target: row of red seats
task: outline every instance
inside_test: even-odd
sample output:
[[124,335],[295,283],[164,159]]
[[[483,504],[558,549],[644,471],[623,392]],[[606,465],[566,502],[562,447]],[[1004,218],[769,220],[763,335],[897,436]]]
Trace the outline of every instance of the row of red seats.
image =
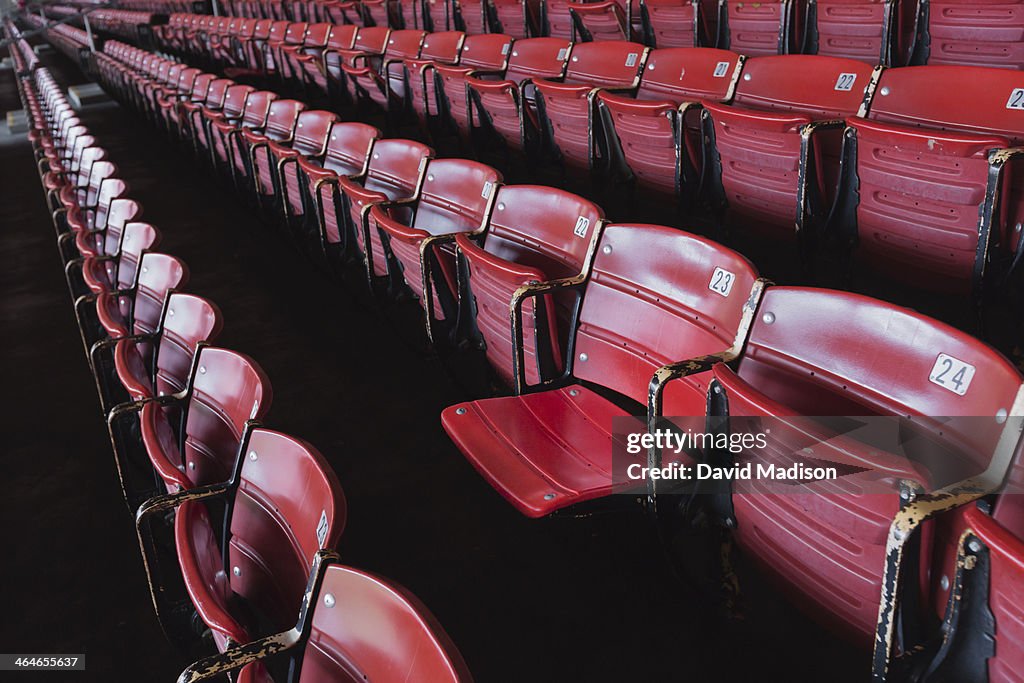
[[[662,226],[606,223],[600,206],[564,191],[536,186],[504,185],[497,170],[469,160],[434,158],[431,148],[411,140],[382,138],[376,129],[288,99],[170,62],[126,45],[109,43],[95,65],[105,85],[189,147],[302,238],[311,218],[317,220],[320,242],[360,261],[371,284],[385,283],[390,294],[416,294],[425,314],[428,334],[440,342],[439,323],[479,341],[498,376],[514,386],[515,395],[461,403],[446,410],[441,421],[457,445],[495,488],[527,516],[542,516],[621,491],[612,466],[612,419],[642,411],[651,425],[665,415],[702,416],[710,405],[718,416],[774,418],[783,426],[793,415],[906,415],[900,426],[937,443],[954,444],[977,457],[946,463],[961,478],[978,462],[989,464],[985,473],[951,485],[924,465],[867,444],[848,444],[841,461],[859,467],[835,486],[794,494],[733,495],[726,520],[739,546],[755,559],[813,616],[865,644],[874,640],[876,678],[898,678],[905,661],[936,654],[894,627],[925,616],[916,612],[917,572],[922,573],[922,612],[955,614],[966,575],[954,556],[978,555],[978,531],[964,536],[962,530],[987,521],[1024,533],[1024,521],[1015,494],[994,497],[994,522],[971,507],[1021,475],[1022,377],[1009,361],[971,336],[913,312],[865,297],[830,290],[768,286],[744,257],[709,240]],[[1013,607],[996,599],[1002,645],[988,661],[989,671],[1021,664]],[[970,655],[946,656],[938,653],[930,666],[977,665]],[[973,429],[938,417],[980,416],[990,427]],[[1002,574],[1000,591],[1019,591],[1022,577]],[[772,437],[780,452],[794,452],[791,432]],[[748,461],[763,461],[764,453],[744,452]],[[659,493],[652,487],[647,498],[655,506]]]
[[142,11],[163,14],[168,14],[176,12],[198,12],[211,11],[210,3],[203,0],[198,1],[194,0],[120,0],[118,6],[127,10]]
[[[79,63],[83,53],[91,49],[88,34],[85,30],[67,24],[52,24],[45,29],[46,40],[75,63]],[[42,28],[42,22],[39,17],[32,15],[26,15],[26,20],[36,28]]]
[[97,10],[89,13],[88,18],[93,29],[105,32],[134,43],[139,43],[141,39],[140,30],[148,30],[150,26],[160,24],[164,19],[159,15],[151,12],[124,10]]
[[829,0],[808,3],[801,0],[778,0],[756,3],[668,0],[601,0],[584,2],[573,0],[358,0],[236,0],[222,4],[226,14],[240,18],[342,23],[395,28],[505,33],[518,38],[548,36],[571,40],[635,40],[652,47],[719,47],[752,56],[798,53],[845,57],[883,65],[934,64],[988,66],[1018,70],[1024,68],[1024,5],[1020,2],[977,2],[962,0],[921,3],[910,0]]
[[40,63],[32,47],[23,36],[21,31],[9,17],[3,20],[2,27],[3,31],[0,35],[7,34],[9,41],[8,50],[13,63],[14,70],[17,75],[26,75],[38,67]]
[[[19,77],[19,90],[28,116],[41,179],[53,216],[76,316],[105,411],[126,498],[134,514],[155,608],[169,634],[193,627],[175,620],[181,605],[172,601],[159,559],[162,541],[169,542],[177,561],[186,597],[221,653],[197,662],[182,673],[179,682],[207,680],[231,671],[232,680],[250,682],[281,680],[284,671],[297,681],[470,681],[461,656],[423,606],[399,586],[342,564],[335,549],[347,521],[345,497],[333,470],[311,444],[260,425],[272,402],[269,380],[251,357],[211,345],[221,329],[221,314],[213,302],[184,291],[189,272],[182,260],[156,250],[161,231],[140,219],[142,206],[130,197],[128,183],[73,109],[45,67]],[[119,395],[130,400],[109,409]],[[160,525],[173,514],[173,529]]]
[[722,223],[798,244],[807,255],[817,246],[916,289],[973,296],[980,306],[989,283],[1003,283],[1024,249],[1019,227],[1024,221],[1024,184],[1019,146],[1024,142],[1024,89],[1014,71],[977,67],[941,66],[876,69],[852,59],[794,55],[747,58],[729,51],[706,48],[656,49],[621,41],[575,44],[553,38],[515,39],[498,33],[476,36],[334,25],[242,20],[224,27],[226,34],[164,33],[164,48],[184,54],[205,54],[216,64],[245,67],[339,106],[348,101],[370,104],[398,116],[411,110],[427,133],[454,131],[466,142],[493,136],[510,148],[677,199],[685,204],[710,203]]

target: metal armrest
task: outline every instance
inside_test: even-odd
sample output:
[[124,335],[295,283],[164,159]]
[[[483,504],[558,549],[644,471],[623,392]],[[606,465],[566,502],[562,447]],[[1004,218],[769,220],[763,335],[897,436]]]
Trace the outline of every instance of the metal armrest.
[[[657,369],[649,382],[648,399],[647,430],[653,434],[659,420],[663,417],[663,402],[665,389],[670,382],[710,370],[718,363],[734,361],[742,353],[750,327],[765,288],[770,284],[765,278],[758,278],[754,283],[744,305],[742,314],[735,338],[731,346],[723,351],[665,365]],[[661,468],[661,450],[652,446],[648,451],[648,468]],[[649,478],[648,483],[648,502],[653,503],[657,494],[655,478]]]
[[266,658],[294,647],[300,642],[300,633],[294,628],[288,631],[263,638],[246,644],[233,647],[224,652],[204,658],[187,667],[178,677],[177,683],[193,683],[219,677],[223,674],[240,669],[246,665]]
[[167,494],[158,495],[143,502],[136,511],[135,520],[137,528],[148,517],[159,512],[175,509],[185,502],[205,500],[223,496],[232,489],[232,485],[226,482],[208,485]]
[[[510,310],[512,329],[513,368],[515,375],[515,392],[518,396],[527,390],[527,382],[525,373],[524,340],[522,306],[527,299],[533,298],[560,291],[565,291],[583,288],[587,281],[589,276],[589,267],[582,273],[572,277],[557,279],[545,282],[534,282],[521,286],[514,292],[510,305]],[[564,376],[568,376],[571,372],[572,362],[565,364]]]
[[1009,412],[988,467],[980,474],[933,491],[900,498],[900,509],[891,523],[886,545],[886,560],[874,647],[872,679],[877,682],[885,681],[889,672],[896,632],[903,557],[906,545],[915,531],[926,521],[940,514],[975,501],[998,490],[1002,485],[1012,465],[1024,427],[1024,385],[1022,385]]
[[[988,156],[989,168],[985,196],[981,211],[978,229],[979,241],[978,256],[975,261],[973,290],[979,306],[983,295],[983,284],[989,259],[989,248],[992,241],[993,231],[998,229],[995,224],[1001,200],[1000,195],[1003,183],[1005,166],[1016,158],[1024,155],[1024,147],[1012,147],[992,150]],[[1014,257],[1004,275],[1008,276],[1012,272],[1019,259]]]
[[139,412],[146,404],[155,403],[161,405],[171,405],[182,402],[188,398],[188,389],[174,394],[168,394],[125,402],[113,407],[106,418],[109,427],[120,418],[132,413]]
[[340,562],[340,557],[332,550],[321,550],[316,551],[310,570],[309,577],[299,610],[296,626],[289,630],[242,645],[234,646],[222,653],[204,658],[187,667],[178,677],[177,683],[192,683],[210,679],[235,670],[252,663],[305,644],[310,637],[315,601],[319,599],[320,590],[327,570],[330,565]]

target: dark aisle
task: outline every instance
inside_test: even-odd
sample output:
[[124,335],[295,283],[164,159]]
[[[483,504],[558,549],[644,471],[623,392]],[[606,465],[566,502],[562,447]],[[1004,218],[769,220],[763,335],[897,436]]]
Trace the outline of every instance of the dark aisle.
[[[762,589],[754,589],[758,607],[741,625],[721,626],[672,573],[638,507],[595,517],[528,521],[502,500],[465,461],[440,428],[441,408],[467,397],[438,360],[425,353],[420,329],[366,306],[321,273],[180,152],[173,150],[130,114],[112,106],[84,116],[145,208],[144,218],[163,230],[161,249],[184,258],[191,270],[189,290],[210,298],[223,309],[225,325],[219,344],[252,355],[270,375],[275,395],[266,425],[303,437],[319,448],[336,470],[349,499],[349,521],[339,550],[347,562],[401,582],[426,603],[458,645],[478,681],[642,681],[819,680],[826,670],[831,680],[860,680],[867,671],[869,654],[851,651]],[[68,301],[28,142],[0,146],[0,255],[7,266],[0,272],[5,424],[14,437],[3,448],[10,489],[3,507],[4,564],[3,603],[14,617],[0,626],[4,651],[88,651],[89,681],[171,681],[186,662],[165,643],[149,604],[130,519],[121,500],[102,421]],[[45,60],[66,84],[71,66],[55,55]],[[14,86],[9,72],[0,73],[0,102],[8,102]]]

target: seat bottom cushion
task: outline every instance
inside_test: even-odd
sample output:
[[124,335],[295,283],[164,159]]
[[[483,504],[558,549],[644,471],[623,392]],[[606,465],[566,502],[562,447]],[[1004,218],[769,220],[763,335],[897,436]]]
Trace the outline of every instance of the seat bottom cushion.
[[614,492],[612,457],[612,418],[630,415],[598,394],[578,384],[534,394],[487,399],[453,405],[442,413],[442,424],[455,443],[488,482],[523,514],[536,518],[577,503],[606,496]]

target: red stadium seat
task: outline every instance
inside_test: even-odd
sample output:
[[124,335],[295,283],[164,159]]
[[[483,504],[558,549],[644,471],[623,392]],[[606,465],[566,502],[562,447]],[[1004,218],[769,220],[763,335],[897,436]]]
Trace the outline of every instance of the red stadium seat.
[[218,335],[222,325],[220,311],[212,302],[191,294],[173,292],[167,297],[163,313],[152,344],[144,345],[135,339],[128,338],[118,341],[114,349],[114,361],[117,376],[132,402],[177,393],[186,389],[195,355],[201,343],[211,343]]
[[449,31],[455,29],[455,24],[453,16],[452,0],[423,0],[424,16],[426,22],[424,28],[431,32],[436,33]]
[[300,60],[303,57],[310,57],[314,66],[322,57],[323,51],[327,46],[330,35],[335,28],[333,24],[327,23],[311,23],[308,27],[300,45],[286,45],[281,48],[281,53],[284,60],[283,77],[287,80],[299,81],[305,83],[307,78],[307,72]]
[[640,10],[647,44],[657,48],[713,46],[717,38],[710,21],[717,25],[717,3],[707,0],[640,0]]
[[244,130],[260,130],[266,125],[271,105],[278,98],[274,92],[249,90],[245,95],[244,106],[240,117],[236,119],[220,118],[210,120],[210,136],[213,141],[215,162],[225,163],[224,171],[231,177],[236,188],[240,190],[253,188],[250,173],[251,159],[248,152],[248,148],[242,136]]
[[940,0],[921,3],[918,49],[915,63],[985,66],[1019,70],[1024,69],[1024,2],[1017,0],[979,2],[971,0]]
[[803,0],[770,0],[766,2],[745,2],[733,0],[721,0],[720,5],[718,47],[731,50],[749,57],[792,53],[801,44],[802,22],[805,11]]
[[346,211],[339,187],[339,179],[349,177],[353,179],[363,177],[366,173],[372,147],[382,134],[378,129],[366,124],[354,122],[337,122],[332,126],[329,139],[322,160],[318,161],[300,155],[297,160],[301,175],[306,179],[307,197],[317,219],[319,237],[318,241],[327,260],[335,260],[350,247],[349,234],[345,220]]
[[[134,280],[136,267],[142,251],[154,246],[158,236],[155,228],[142,223],[134,223],[142,209],[136,201],[124,198],[118,198],[111,201],[104,222],[93,231],[81,233],[75,243],[82,256],[69,262],[65,269],[69,276],[76,268],[80,268],[80,274],[87,290],[95,294],[105,291],[130,288]],[[149,236],[134,234],[136,230],[152,231]],[[127,231],[129,225],[136,226]],[[73,285],[71,290],[77,293]]]
[[296,131],[298,117],[307,105],[297,100],[278,99],[273,102],[269,109],[265,125],[259,128],[242,128],[241,136],[249,155],[252,188],[260,200],[276,197],[277,191],[277,170],[274,159],[269,147],[272,142],[277,144],[279,149],[291,144]]
[[485,346],[487,359],[502,381],[515,384],[521,374],[530,385],[562,373],[565,344],[577,298],[570,292],[547,293],[522,302],[523,320],[536,321],[529,329],[523,330],[522,359],[516,368],[517,349],[509,314],[517,291],[524,285],[581,277],[587,271],[589,255],[603,225],[604,213],[600,207],[580,197],[558,189],[529,185],[508,185],[500,188],[482,245],[465,233],[456,235],[458,250],[465,258],[476,333]]
[[[867,118],[849,117],[846,146],[847,159],[834,228],[861,263],[870,265],[911,286],[929,290],[974,295],[980,300],[984,278],[1004,275],[1022,246],[1020,235],[1014,228],[1024,220],[1024,187],[1022,157],[1014,148],[1024,143],[1024,94],[1019,77],[1011,71],[957,66],[927,66],[886,70],[880,79]],[[1014,97],[1023,102],[1015,109]]]
[[313,48],[307,49],[295,57],[300,67],[307,85],[325,95],[330,94],[328,80],[327,55],[329,51],[346,50],[353,49],[358,29],[352,25],[331,25],[324,47],[318,51]]
[[534,78],[559,78],[565,73],[565,67],[572,45],[568,41],[555,38],[534,38],[515,41],[504,78],[496,81],[473,77],[466,77],[472,110],[478,114],[480,125],[491,131],[513,149],[525,151],[531,142],[538,125],[536,114]]
[[490,27],[489,4],[484,0],[454,0],[454,21],[453,27],[463,31],[469,36],[486,34]]
[[424,39],[427,35],[425,31],[409,29],[390,32],[387,41],[387,47],[381,57],[352,56],[352,64],[342,63],[341,67],[357,101],[362,102],[370,99],[386,112],[394,113],[400,111],[405,102],[405,84],[403,60],[418,57]]
[[862,62],[831,57],[790,55],[748,59],[730,105],[704,101],[705,131],[713,148],[708,180],[715,203],[755,229],[777,237],[804,240],[822,223],[834,198],[838,175],[844,117],[856,114],[862,107],[865,90],[873,79],[872,67]]
[[219,112],[224,109],[229,88],[236,84],[232,80],[224,78],[217,78],[210,82],[203,100],[199,102],[182,102],[183,111],[182,124],[185,137],[191,140],[195,153],[201,157],[209,149],[207,135],[207,128],[204,122],[204,111]]
[[298,157],[305,157],[312,160],[319,160],[323,155],[327,147],[332,127],[337,120],[337,116],[330,112],[319,110],[305,110],[300,113],[295,125],[293,138],[289,141],[270,140],[267,144],[267,148],[273,168],[272,177],[276,179],[274,184],[278,191],[278,199],[286,219],[303,216],[305,212],[303,184],[299,176]]
[[462,47],[458,65],[434,65],[443,93],[442,102],[444,111],[449,122],[463,140],[467,140],[471,129],[469,96],[465,79],[470,76],[479,78],[500,77],[507,67],[513,41],[509,35],[491,33],[480,35],[467,35]]
[[[574,286],[585,290],[565,376],[556,387],[514,396],[480,400],[448,407],[441,420],[450,437],[493,487],[526,516],[541,517],[562,508],[613,493],[624,481],[615,481],[612,463],[612,418],[631,414],[607,398],[608,390],[647,406],[652,378],[661,366],[732,349],[736,345],[748,300],[761,286],[753,267],[742,256],[715,243],[675,229],[659,226],[615,224],[605,227],[589,278],[579,277]],[[709,373],[705,372],[676,385],[668,400],[673,415],[703,415]],[[720,271],[732,276],[725,293],[711,286]],[[528,288],[528,297],[543,296],[554,289],[541,283]],[[591,389],[590,384],[605,388],[603,394]]]
[[495,169],[477,162],[459,159],[435,159],[428,164],[424,182],[415,202],[394,207],[374,206],[370,211],[368,219],[371,230],[381,230],[386,236],[385,242],[389,251],[388,270],[394,283],[407,285],[420,300],[426,315],[428,337],[435,339],[435,321],[454,322],[458,312],[458,280],[454,248],[455,235],[461,233],[481,233],[486,226],[502,176]]
[[[261,419],[271,405],[271,389],[269,381],[256,363],[246,356],[224,349],[201,345],[194,361],[185,392],[140,403],[128,404],[123,411],[113,411],[109,420],[111,424],[131,412],[138,411],[143,444],[152,466],[169,493],[228,481],[231,477],[247,422]],[[181,428],[176,430],[174,416],[181,415]]]
[[[232,463],[232,484],[205,499],[220,498],[226,502],[224,538],[220,540],[221,524],[199,498],[180,501],[175,518],[175,535],[179,562],[186,587],[200,617],[210,629],[219,651],[261,636],[284,631],[295,622],[317,551],[335,548],[346,523],[346,499],[336,476],[322,456],[311,445],[279,432],[258,428],[253,429],[237,454],[238,464]],[[238,609],[239,601],[244,601],[245,609]],[[224,567],[231,567],[225,578]]]
[[608,162],[608,151],[599,148],[599,117],[597,113],[597,99],[598,88],[620,92],[632,92],[638,87],[649,49],[638,43],[622,41],[604,41],[592,43],[575,44],[564,78],[559,83],[548,79],[532,79],[538,94],[538,109],[541,129],[561,161],[567,165],[591,171],[599,170]]
[[874,65],[899,66],[906,62],[914,28],[914,9],[917,3],[912,1],[888,0],[884,2],[876,2],[872,0],[820,0],[808,4],[808,23],[806,30],[804,53],[857,59]]
[[346,234],[355,236],[355,246],[363,260],[370,283],[375,277],[387,275],[387,266],[378,232],[370,229],[368,214],[373,205],[385,202],[407,202],[417,197],[423,182],[427,163],[434,155],[434,151],[429,147],[413,140],[397,139],[381,139],[374,144],[365,174],[359,177],[339,177],[338,188],[343,196],[348,212],[348,227]]
[[633,31],[632,20],[639,22],[640,13],[635,1],[601,0],[593,2],[570,0],[569,5],[570,14],[573,20],[576,37],[582,42],[601,41],[628,41],[640,38],[639,26]]
[[575,40],[573,21],[569,9],[571,0],[540,0],[542,35],[544,36],[568,40]]
[[[321,552],[315,560],[297,624],[292,631],[300,637],[288,639],[288,645],[283,652],[299,663],[297,683],[362,683],[366,681],[428,681],[432,683],[469,683],[472,678],[460,654],[434,618],[417,599],[401,587],[362,571],[341,565],[334,553]],[[206,658],[187,668],[179,677],[179,683],[195,683],[245,666],[252,667],[267,654],[259,647],[247,647]]]
[[343,66],[354,66],[357,58],[361,60],[377,59],[385,52],[391,31],[390,27],[378,27],[360,28],[355,35],[354,42],[349,47],[328,47],[324,54],[324,64],[328,85],[328,91],[332,99],[356,102],[358,93],[354,82],[350,82],[343,70]]
[[534,10],[540,3],[534,3],[529,0],[492,0],[490,4],[494,13],[494,31],[509,35],[516,39],[523,39],[539,35],[533,27],[538,24]]
[[1024,543],[1019,515],[1012,519],[1000,519],[1000,506],[1006,496],[1017,497],[1021,492],[1017,490],[997,498],[995,512],[992,516],[976,506],[968,506],[964,514],[964,531],[958,542],[958,561],[951,582],[950,596],[944,619],[943,632],[946,637],[927,670],[937,680],[957,680],[982,679],[995,683],[1012,683],[1019,680],[1019,673],[1024,663],[1024,622],[1020,606],[1024,600]]
[[422,125],[426,128],[431,120],[438,115],[437,89],[435,81],[437,65],[452,65],[458,63],[466,36],[461,30],[427,34],[425,38],[418,58],[403,59],[406,81],[408,86],[407,99],[413,111]]
[[[187,269],[179,259],[165,254],[155,253],[144,253],[141,258],[131,287],[125,290],[102,291],[95,300],[97,316],[108,337],[112,339],[141,334],[151,334],[156,330],[168,291],[182,286],[187,280]],[[96,354],[98,347],[94,345],[92,355]]]
[[[909,533],[931,516],[970,500],[970,493],[948,493],[943,478],[933,479],[933,468],[940,466],[946,479],[950,473],[971,473],[988,458],[1001,457],[1000,428],[982,430],[941,416],[993,416],[1014,409],[1021,389],[1021,375],[1007,359],[967,334],[903,308],[858,295],[835,291],[781,286],[765,291],[737,369],[715,365],[710,412],[735,418],[772,418],[768,449],[754,448],[734,457],[737,461],[788,466],[809,442],[814,445],[814,458],[857,468],[838,479],[806,484],[790,492],[767,488],[759,480],[746,483],[732,495],[733,539],[811,616],[864,645],[892,643],[893,606],[899,602],[900,557],[888,556],[909,540]],[[891,416],[904,438],[898,443],[863,443],[853,435],[832,443],[835,434],[823,423],[791,416]],[[942,452],[943,460],[911,459],[910,434],[927,439],[929,453]],[[919,486],[925,490],[903,498],[910,521],[897,534],[896,517],[901,508],[901,488]],[[921,538],[921,558],[930,558],[930,539]],[[944,361],[963,370],[945,379]],[[914,513],[913,500],[924,506]]]
[[635,177],[639,184],[667,194],[684,196],[691,201],[698,192],[703,162],[703,148],[700,121],[700,103],[704,100],[721,103],[730,100],[739,78],[741,58],[733,52],[709,48],[670,48],[653,50],[649,54],[635,98],[603,91],[598,94],[598,105],[610,148],[609,158],[620,161],[624,168],[614,170]]
[[241,122],[250,94],[257,92],[253,86],[236,84],[228,87],[225,96],[223,106],[219,108],[204,107],[202,113],[205,133],[197,139],[202,145],[205,141],[205,153],[215,168],[230,169],[232,161],[230,131]]

